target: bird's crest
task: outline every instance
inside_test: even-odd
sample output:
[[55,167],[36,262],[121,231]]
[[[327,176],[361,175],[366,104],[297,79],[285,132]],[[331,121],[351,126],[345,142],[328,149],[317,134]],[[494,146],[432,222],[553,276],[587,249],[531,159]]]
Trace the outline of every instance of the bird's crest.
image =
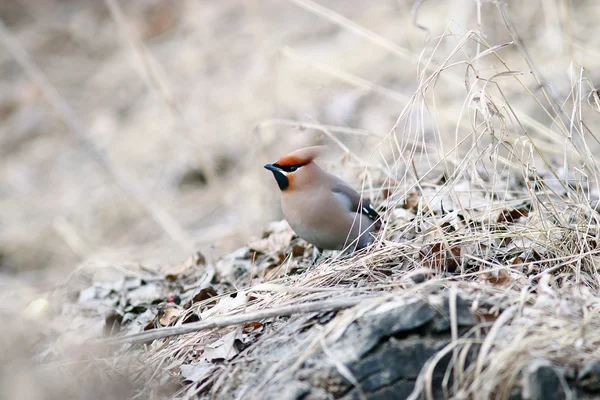
[[299,165],[305,165],[309,163],[319,156],[322,151],[327,147],[323,146],[313,146],[296,150],[283,157],[277,161],[277,165],[284,167],[286,166]]

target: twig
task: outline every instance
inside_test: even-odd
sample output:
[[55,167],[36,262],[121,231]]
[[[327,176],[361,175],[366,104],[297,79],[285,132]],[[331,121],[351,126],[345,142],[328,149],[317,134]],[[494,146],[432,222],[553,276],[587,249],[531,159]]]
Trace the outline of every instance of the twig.
[[288,316],[299,313],[320,312],[343,309],[352,307],[367,299],[371,300],[377,298],[381,298],[381,296],[376,297],[372,296],[362,296],[321,301],[274,308],[231,316],[217,317],[209,321],[190,323],[183,326],[169,327],[138,333],[116,338],[112,338],[105,341],[107,345],[130,343],[138,343],[215,328],[219,328],[246,323],[267,318],[276,317]]

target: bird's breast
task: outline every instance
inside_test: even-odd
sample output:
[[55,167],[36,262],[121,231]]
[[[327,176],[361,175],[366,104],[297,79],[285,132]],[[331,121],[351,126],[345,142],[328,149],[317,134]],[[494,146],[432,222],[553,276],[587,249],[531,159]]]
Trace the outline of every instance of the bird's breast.
[[348,210],[345,204],[342,203],[328,190],[314,192],[310,195],[297,192],[292,194],[282,193],[282,210],[285,218],[299,237],[318,247],[333,250],[341,250],[364,233],[370,230],[370,221],[362,215]]

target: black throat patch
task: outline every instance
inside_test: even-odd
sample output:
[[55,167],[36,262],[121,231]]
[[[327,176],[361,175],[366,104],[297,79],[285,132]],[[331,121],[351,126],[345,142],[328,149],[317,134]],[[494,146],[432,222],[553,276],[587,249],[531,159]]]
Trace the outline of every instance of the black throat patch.
[[279,171],[272,171],[275,178],[277,182],[279,187],[282,191],[288,188],[289,184],[289,181],[285,174]]

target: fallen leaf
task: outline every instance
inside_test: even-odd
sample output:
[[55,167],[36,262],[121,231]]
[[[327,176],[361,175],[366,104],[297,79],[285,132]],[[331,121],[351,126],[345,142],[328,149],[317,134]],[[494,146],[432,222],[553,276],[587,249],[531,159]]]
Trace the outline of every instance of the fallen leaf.
[[276,254],[280,252],[287,252],[294,233],[285,220],[271,223],[263,235],[263,239],[253,242],[249,244],[249,250],[264,254]]
[[228,255],[217,261],[215,267],[218,279],[233,280],[237,279],[240,276],[250,271],[252,266],[252,261],[247,258],[252,253],[248,247],[243,247],[236,250]]
[[501,212],[497,219],[497,223],[504,223],[508,224],[513,223],[521,217],[527,217],[529,214],[529,207],[520,207],[522,208],[514,209],[510,210],[506,209]]
[[486,272],[480,275],[480,279],[487,281],[492,284],[501,286],[505,286],[513,283],[515,279],[513,278],[508,270],[504,268],[501,268]]
[[216,306],[213,307],[204,311],[200,314],[200,319],[205,320],[213,316],[226,314],[233,310],[242,307],[246,302],[246,295],[244,291],[236,293],[238,294],[234,297],[230,296],[226,296],[220,299]]
[[461,248],[457,246],[450,246],[450,250],[446,250],[446,246],[442,242],[423,247],[419,252],[419,258],[425,268],[427,268],[446,271],[452,273],[456,271],[461,264]]
[[305,246],[304,246],[297,244],[292,247],[292,256],[295,257],[302,257],[304,254],[305,250]]
[[197,302],[209,299],[218,295],[215,289],[211,286],[210,286],[200,290],[195,296],[194,294],[193,301],[194,303]]
[[420,197],[416,192],[412,192],[407,195],[407,196],[404,201],[404,203],[402,206],[403,208],[408,210],[408,209],[416,211],[418,207]]
[[239,353],[238,347],[238,343],[241,344],[242,335],[239,329],[235,329],[235,330],[223,336],[212,343],[205,345],[203,357],[208,361],[223,360],[229,360],[234,357]]
[[164,327],[169,325],[176,321],[183,311],[183,308],[178,306],[173,303],[162,303],[158,305],[158,310],[156,320],[160,325]]
[[258,322],[252,322],[245,324],[242,329],[242,332],[246,334],[251,333],[257,333],[262,331],[263,329],[263,324],[262,324]]
[[183,263],[181,264],[171,266],[167,265],[161,268],[161,272],[165,277],[166,280],[170,281],[174,281],[181,278],[191,275],[199,270],[202,266],[206,265],[206,261],[204,256],[200,252],[196,252]]
[[194,382],[200,382],[205,379],[214,367],[210,364],[206,363],[198,363],[194,364],[184,364],[180,366],[180,373],[183,378],[187,381]]

